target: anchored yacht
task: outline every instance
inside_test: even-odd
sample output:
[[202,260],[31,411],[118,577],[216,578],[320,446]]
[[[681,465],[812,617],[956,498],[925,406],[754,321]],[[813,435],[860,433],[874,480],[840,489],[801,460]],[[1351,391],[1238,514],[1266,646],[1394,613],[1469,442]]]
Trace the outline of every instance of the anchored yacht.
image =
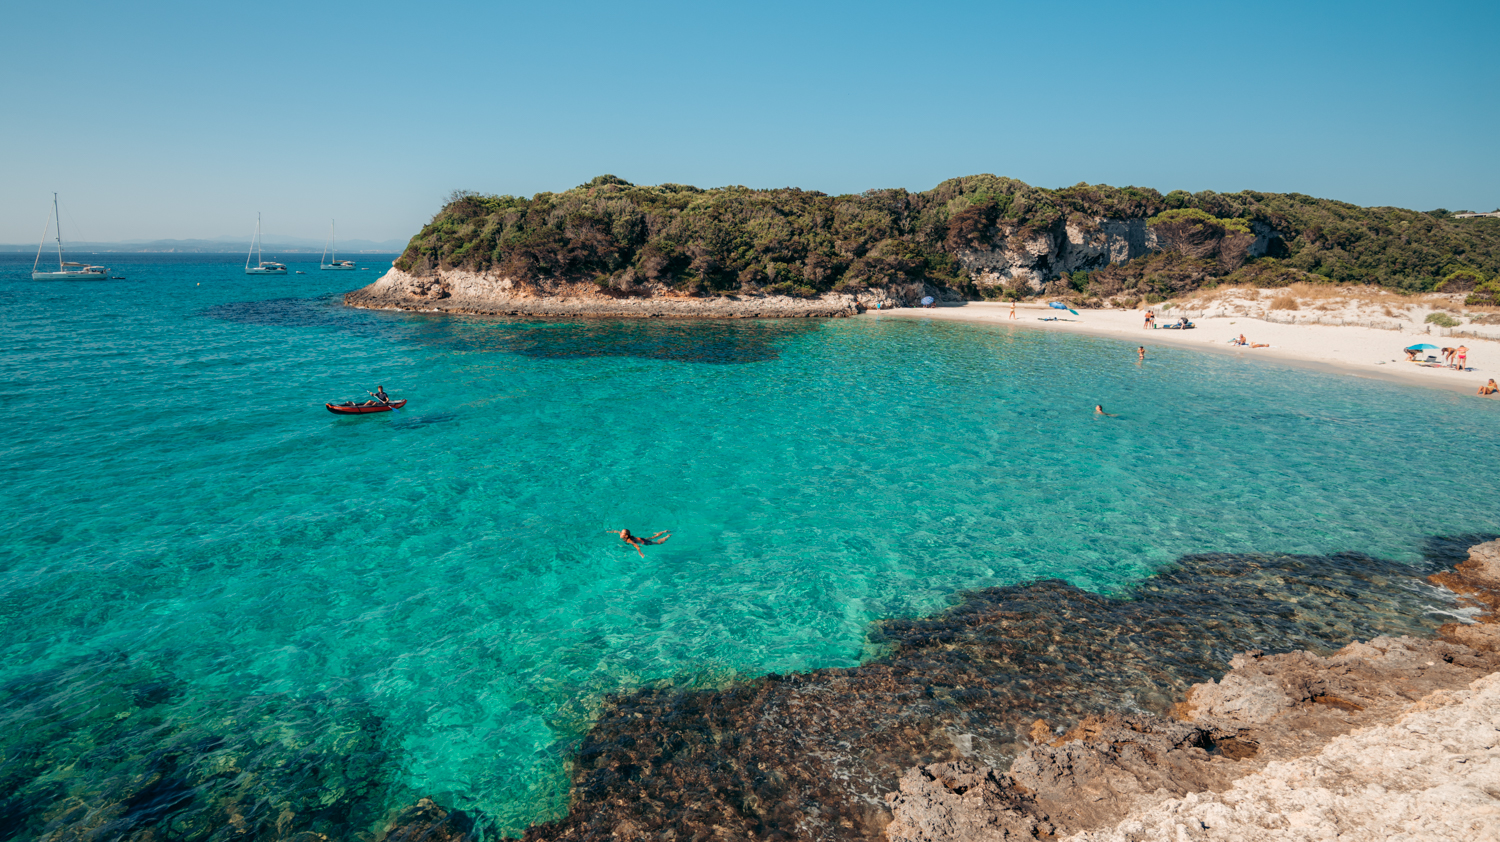
[[[103,280],[109,278],[109,270],[105,267],[75,262],[65,261],[60,235],[60,217],[58,213],[57,193],[54,193],[54,209],[45,228],[31,275],[33,280]],[[58,270],[54,272],[50,271],[38,271],[40,255],[45,243],[45,235],[51,230],[54,220],[57,224],[56,237],[58,260]]]
[[336,259],[336,229],[333,221],[331,221],[330,237],[322,258],[320,269],[325,270],[352,270],[356,268],[353,261]]
[[[284,264],[276,262],[266,262],[261,259],[261,223],[260,214],[257,213],[257,225],[250,251],[247,255],[247,262],[245,268],[245,275],[285,275],[288,271]],[[257,261],[257,265],[253,267],[249,264],[251,255],[254,255]]]

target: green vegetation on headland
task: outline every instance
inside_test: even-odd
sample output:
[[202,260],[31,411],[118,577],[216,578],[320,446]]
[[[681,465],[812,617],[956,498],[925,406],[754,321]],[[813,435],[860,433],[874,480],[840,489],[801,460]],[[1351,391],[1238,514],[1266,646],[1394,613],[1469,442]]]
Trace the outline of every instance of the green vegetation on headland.
[[[411,241],[395,266],[419,276],[446,269],[491,271],[537,287],[590,281],[607,294],[627,295],[655,286],[701,295],[765,292],[805,296],[916,284],[951,289],[968,298],[1019,298],[1038,293],[1081,301],[1154,300],[1217,284],[1281,286],[1301,281],[1373,284],[1408,292],[1467,292],[1472,303],[1500,303],[1500,218],[1457,219],[1447,211],[1420,212],[1388,207],[1370,208],[1297,194],[1185,192],[1082,184],[1054,191],[991,175],[954,178],[922,193],[890,188],[841,197],[797,189],[699,188],[677,184],[639,186],[607,174],[570,190],[525,198],[458,192]],[[1105,219],[1148,227],[1155,244],[1125,262],[1110,263],[1109,250],[1068,248],[1099,233]],[[991,273],[996,256],[1036,254],[1039,243],[1064,265],[1050,264],[1046,254],[1021,273]]]

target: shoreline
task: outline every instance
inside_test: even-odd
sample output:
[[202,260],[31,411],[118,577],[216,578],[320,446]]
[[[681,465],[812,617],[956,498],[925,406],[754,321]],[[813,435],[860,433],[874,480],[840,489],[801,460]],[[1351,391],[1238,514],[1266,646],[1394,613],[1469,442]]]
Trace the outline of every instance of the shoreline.
[[[1268,322],[1248,316],[1196,318],[1194,330],[1142,329],[1143,311],[1083,310],[1078,317],[1037,304],[1017,304],[1017,319],[1009,320],[1009,303],[965,302],[918,309],[904,308],[866,312],[864,318],[921,318],[1118,338],[1149,348],[1154,347],[1177,347],[1251,360],[1259,358],[1305,369],[1399,383],[1471,395],[1490,378],[1500,378],[1500,341],[1465,337],[1456,340],[1417,332],[1351,326]],[[1469,371],[1423,367],[1405,360],[1402,348],[1420,342],[1469,346]],[[1269,342],[1268,348],[1245,348],[1228,345],[1228,340],[1243,333],[1253,342]],[[1042,314],[1061,314],[1072,321],[1037,321]]]
[[393,267],[371,284],[343,294],[344,305],[362,309],[469,315],[510,316],[545,318],[696,319],[830,318],[855,316],[864,306],[892,306],[898,302],[883,293],[868,293],[861,296],[832,294],[811,299],[769,294],[706,297],[670,294],[665,289],[653,290],[653,294],[604,295],[596,284],[566,284],[540,292],[526,289],[507,278],[456,270],[429,277],[412,275]]

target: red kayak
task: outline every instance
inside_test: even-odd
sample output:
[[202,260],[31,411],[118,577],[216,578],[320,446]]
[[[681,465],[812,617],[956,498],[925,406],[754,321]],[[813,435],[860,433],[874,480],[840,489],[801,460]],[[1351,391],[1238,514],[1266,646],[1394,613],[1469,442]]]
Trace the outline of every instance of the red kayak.
[[406,399],[384,403],[359,403],[347,402],[340,404],[326,403],[326,408],[332,413],[344,415],[350,415],[383,412],[388,412],[402,407],[407,403]]

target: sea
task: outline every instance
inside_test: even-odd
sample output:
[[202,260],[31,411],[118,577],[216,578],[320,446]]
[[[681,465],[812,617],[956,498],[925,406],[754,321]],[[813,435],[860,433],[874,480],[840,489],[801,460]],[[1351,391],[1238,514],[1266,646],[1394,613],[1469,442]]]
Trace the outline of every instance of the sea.
[[[1489,534],[1500,528],[1500,401],[1165,346],[1137,360],[1134,342],[1028,329],[873,316],[839,320],[555,321],[349,310],[340,296],[379,277],[393,255],[355,255],[362,271],[330,272],[290,255],[288,276],[245,276],[241,255],[72,255],[111,267],[118,280],[30,281],[31,255],[0,255],[0,840],[31,838],[66,827],[120,835],[156,827],[162,838],[204,838],[227,802],[369,836],[399,808],[427,795],[507,834],[567,812],[570,760],[607,697],[647,686],[716,687],[761,675],[856,665],[876,655],[871,623],[939,612],[968,590],[1056,578],[1100,594],[1120,593],[1194,553],[1368,554],[1425,572],[1423,549],[1434,536]],[[408,404],[398,411],[346,418],[324,404],[364,399],[379,386]],[[638,554],[614,532],[671,536]]]

